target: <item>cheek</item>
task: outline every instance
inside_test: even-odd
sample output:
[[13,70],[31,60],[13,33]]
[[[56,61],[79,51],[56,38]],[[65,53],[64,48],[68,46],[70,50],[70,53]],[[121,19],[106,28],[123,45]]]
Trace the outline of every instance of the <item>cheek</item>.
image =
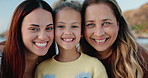
[[79,36],[81,36],[81,29],[79,30],[73,31]]
[[92,32],[90,29],[85,28],[84,31],[84,36],[86,36],[86,37],[90,35]]
[[77,33],[77,34],[79,41],[81,37],[81,32],[79,30],[78,32],[80,33]]
[[117,27],[119,26],[117,26],[113,28],[111,32],[113,32],[113,35],[118,35],[119,28]]
[[59,30],[55,30],[55,38],[61,35],[63,33]]
[[32,33],[27,32],[26,30],[22,30],[21,32],[22,36],[22,39],[25,40],[29,38],[31,34]]
[[113,35],[119,34],[118,33],[119,29],[118,25],[114,25],[110,27],[108,27],[104,29],[106,33]]
[[49,37],[52,39],[54,39],[54,32],[49,32]]

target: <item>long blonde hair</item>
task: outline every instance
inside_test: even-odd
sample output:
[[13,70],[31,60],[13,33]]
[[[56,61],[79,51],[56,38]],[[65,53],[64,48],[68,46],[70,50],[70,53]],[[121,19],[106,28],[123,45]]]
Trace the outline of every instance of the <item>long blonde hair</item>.
[[[131,33],[125,20],[122,15],[121,9],[120,8],[115,0],[85,0],[83,4],[82,10],[83,24],[84,24],[82,28],[84,31],[85,26],[84,22],[85,18],[85,12],[87,7],[92,4],[99,4],[101,3],[106,4],[112,9],[113,13],[116,18],[118,23],[119,23],[119,30],[118,35],[116,40],[112,46],[112,50],[113,52],[111,58],[111,62],[113,75],[114,78],[142,78],[143,76],[143,71],[141,66],[147,68],[147,66],[144,66],[145,61],[141,53],[143,51],[140,48],[140,46],[136,41],[134,37]],[[88,43],[84,37],[83,37],[80,42],[83,52],[91,56],[96,57],[97,51]],[[91,54],[90,52],[91,50]]]

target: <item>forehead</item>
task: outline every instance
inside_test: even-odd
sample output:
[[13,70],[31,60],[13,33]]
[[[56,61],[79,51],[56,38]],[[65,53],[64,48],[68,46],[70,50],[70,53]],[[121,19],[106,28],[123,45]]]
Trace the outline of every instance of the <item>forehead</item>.
[[62,12],[64,12],[69,13],[67,12],[71,13],[71,16],[73,12],[76,13],[81,14],[81,13],[73,8],[69,7],[64,7],[64,8],[58,11],[57,14],[60,12],[61,13]]
[[60,20],[58,19],[63,20],[75,20],[80,21],[77,19],[81,19],[81,13],[71,8],[67,7],[65,8],[64,8],[57,13],[56,16],[56,21]]
[[31,21],[29,22],[33,21],[37,21],[38,19],[38,21],[47,20],[52,21],[52,14],[48,11],[45,10],[41,8],[38,8],[34,10],[24,17],[24,21],[29,21],[27,22]]
[[86,11],[95,11],[95,12],[108,11],[113,12],[109,5],[104,3],[99,3],[97,4],[93,4],[89,5],[86,9]]
[[[35,18],[36,17],[42,17],[49,16],[47,17],[52,16],[50,12],[45,10],[41,8],[38,8],[36,9],[31,12],[26,16],[24,17],[27,18],[31,17],[29,18],[33,17]],[[32,19],[33,19],[34,18],[32,18]]]
[[31,12],[26,16],[25,17],[22,22],[22,26],[25,26],[26,27],[30,25],[35,24],[41,26],[47,26],[49,24],[53,24],[53,20],[52,15],[50,12],[45,10],[41,8],[38,8],[36,9]]
[[[85,12],[86,16],[85,14],[86,17],[92,16],[106,17],[114,17],[113,11],[112,10],[108,5],[103,3],[98,3],[100,4],[93,4],[89,5],[86,9],[86,14]],[[88,16],[88,15],[89,15],[90,16]]]

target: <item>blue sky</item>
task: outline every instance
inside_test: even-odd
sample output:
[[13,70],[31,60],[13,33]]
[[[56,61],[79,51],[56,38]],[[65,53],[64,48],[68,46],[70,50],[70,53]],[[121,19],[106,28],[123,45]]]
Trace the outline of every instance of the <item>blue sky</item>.
[[[23,1],[25,0],[1,0],[0,3],[0,33],[4,32],[5,30],[9,28],[10,21],[12,16],[13,12],[17,6],[17,5]],[[148,0],[117,0],[118,3],[122,10],[123,11],[125,11],[139,8],[140,6],[146,3],[148,3]],[[44,0],[47,2],[51,5],[56,1],[58,0]],[[84,1],[82,0],[76,0],[79,1]]]

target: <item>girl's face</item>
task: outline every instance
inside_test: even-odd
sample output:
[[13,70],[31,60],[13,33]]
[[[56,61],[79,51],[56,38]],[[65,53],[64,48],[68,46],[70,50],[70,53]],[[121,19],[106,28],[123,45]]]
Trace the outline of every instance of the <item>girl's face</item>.
[[62,48],[68,50],[75,48],[75,47],[78,43],[80,41],[81,33],[81,14],[78,12],[70,8],[67,7],[63,9],[56,14],[56,18],[55,29],[55,39],[56,41],[59,46],[59,48]]
[[31,53],[36,54],[34,55],[42,56],[46,54],[52,43],[54,38],[53,22],[53,19],[51,13],[47,11],[40,8],[38,8],[34,10],[25,17],[22,23],[22,28],[21,30],[23,42],[26,48],[26,50],[24,51]]
[[114,15],[113,16],[113,12],[109,6],[105,4],[93,4],[89,6],[86,9],[85,22],[85,26],[84,35],[89,44],[93,47],[98,51],[100,51],[97,53],[105,52],[103,51],[108,51],[111,47],[113,43],[114,43],[116,39],[118,34],[119,28],[117,21]]

